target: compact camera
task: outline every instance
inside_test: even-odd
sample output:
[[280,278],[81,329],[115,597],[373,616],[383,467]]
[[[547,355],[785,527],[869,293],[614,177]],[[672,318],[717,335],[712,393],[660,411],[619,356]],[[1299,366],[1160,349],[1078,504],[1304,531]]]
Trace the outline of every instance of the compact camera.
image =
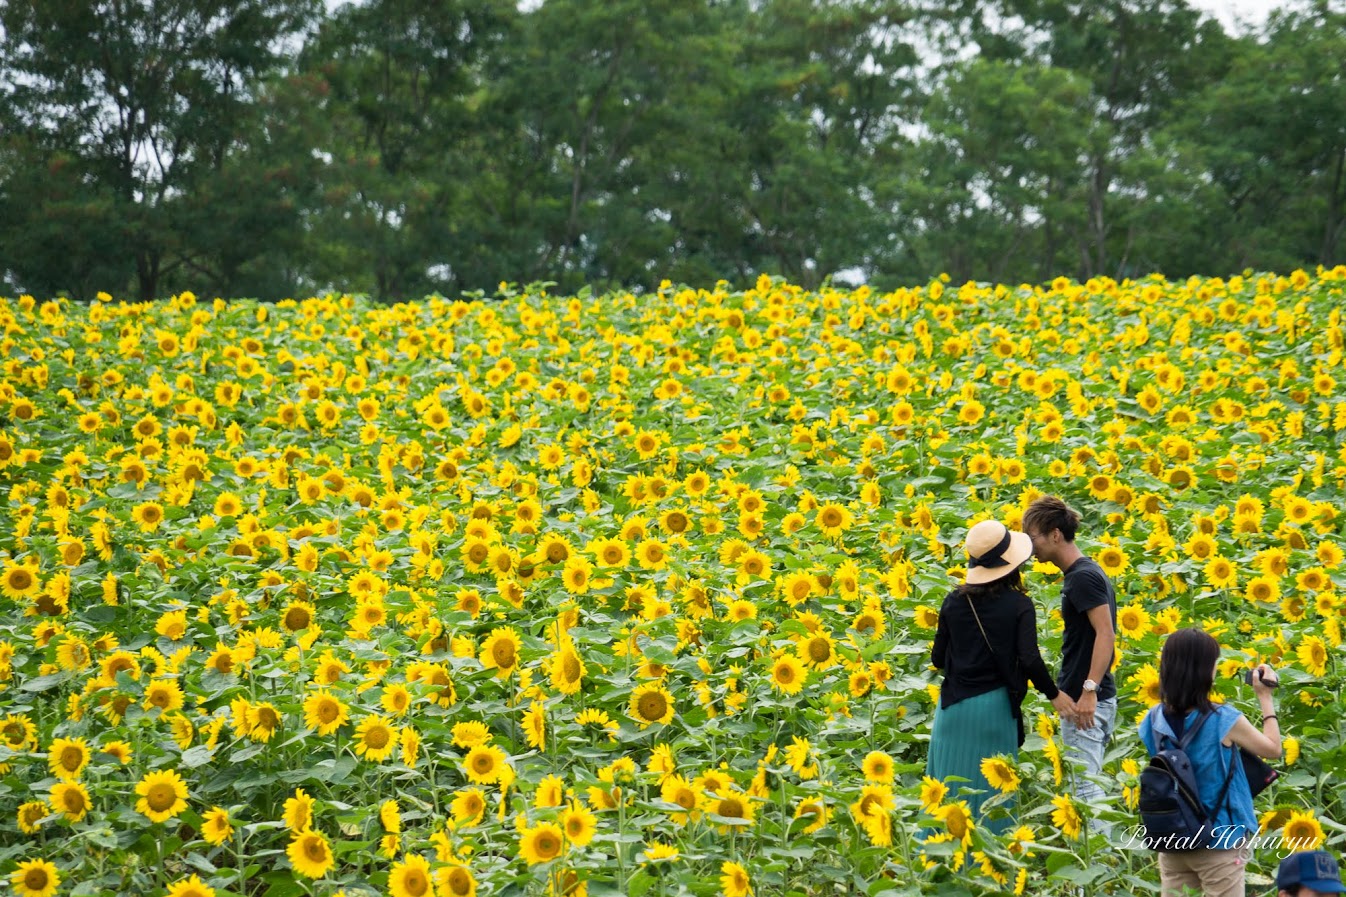
[[[1274,678],[1267,678],[1264,673],[1262,679],[1263,683],[1270,689],[1276,689],[1278,686],[1278,680]],[[1251,687],[1254,683],[1254,674],[1258,668],[1254,668],[1246,671],[1245,678],[1246,682]]]

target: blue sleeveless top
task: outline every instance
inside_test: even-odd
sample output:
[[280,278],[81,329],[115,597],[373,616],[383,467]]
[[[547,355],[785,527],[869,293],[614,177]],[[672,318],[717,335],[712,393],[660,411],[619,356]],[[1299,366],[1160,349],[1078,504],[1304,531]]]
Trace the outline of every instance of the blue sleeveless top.
[[[1216,803],[1232,762],[1233,774],[1224,803],[1213,819],[1216,840],[1211,845],[1211,849],[1233,849],[1243,846],[1243,842],[1256,836],[1259,828],[1248,783],[1239,757],[1237,745],[1225,746],[1221,743],[1243,714],[1231,706],[1216,704],[1213,712],[1186,750],[1195,770],[1201,800],[1208,810]],[[1164,715],[1162,704],[1154,706],[1140,723],[1139,734],[1151,756],[1158,752],[1158,734],[1167,735],[1174,743],[1178,740]],[[1195,708],[1184,718],[1184,731],[1188,731],[1201,714]]]

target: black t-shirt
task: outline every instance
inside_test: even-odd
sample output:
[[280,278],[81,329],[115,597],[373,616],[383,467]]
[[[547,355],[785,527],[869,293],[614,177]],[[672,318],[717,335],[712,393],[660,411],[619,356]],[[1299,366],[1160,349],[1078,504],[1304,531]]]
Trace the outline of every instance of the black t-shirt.
[[[1095,642],[1095,631],[1088,617],[1089,610],[1105,604],[1109,606],[1115,634],[1117,613],[1115,592],[1112,583],[1097,562],[1087,557],[1081,557],[1064,572],[1062,591],[1061,615],[1064,625],[1061,668],[1057,683],[1060,689],[1077,702],[1082,694],[1084,681],[1089,677],[1091,660]],[[1097,695],[1100,701],[1116,696],[1116,689],[1110,669],[1099,684]]]

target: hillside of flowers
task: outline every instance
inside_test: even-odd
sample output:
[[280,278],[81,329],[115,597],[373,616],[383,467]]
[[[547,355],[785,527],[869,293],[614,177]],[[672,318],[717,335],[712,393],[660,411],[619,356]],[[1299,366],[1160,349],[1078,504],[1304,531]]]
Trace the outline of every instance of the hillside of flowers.
[[[1125,843],[1143,751],[1133,725],[1156,700],[1158,654],[1165,632],[1200,625],[1222,640],[1220,695],[1258,718],[1241,671],[1263,661],[1281,670],[1282,778],[1257,800],[1264,833],[1342,847],[1346,807],[1327,777],[1346,763],[1340,714],[1346,397],[1345,268],[1230,278],[989,286],[933,281],[921,289],[807,291],[765,276],[749,291],[662,286],[654,293],[564,296],[503,284],[495,297],[382,305],[341,295],[268,304],[180,295],[156,304],[0,299],[0,894],[192,896],[256,895],[861,895],[1134,893],[1158,882],[1153,853]],[[1025,750],[987,764],[995,811],[1016,816],[1009,835],[988,835],[957,789],[922,777],[939,676],[928,664],[938,605],[961,576],[966,526],[991,516],[1015,527],[1029,501],[1058,493],[1085,514],[1080,543],[1117,582],[1120,711],[1102,809],[1074,803],[1051,706],[1030,696]],[[1029,577],[1049,666],[1059,646],[1059,570],[1036,563]],[[1253,887],[1279,859],[1269,848],[1249,865]],[[1089,827],[1095,814],[1115,827],[1111,839]]]

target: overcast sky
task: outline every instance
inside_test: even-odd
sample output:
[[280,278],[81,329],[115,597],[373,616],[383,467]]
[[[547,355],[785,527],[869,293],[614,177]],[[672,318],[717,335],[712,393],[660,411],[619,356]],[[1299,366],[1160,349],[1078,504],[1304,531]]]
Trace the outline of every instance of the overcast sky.
[[1287,0],[1189,0],[1190,4],[1209,13],[1220,20],[1228,28],[1233,28],[1239,19],[1257,25],[1262,24],[1271,10],[1285,5]]

